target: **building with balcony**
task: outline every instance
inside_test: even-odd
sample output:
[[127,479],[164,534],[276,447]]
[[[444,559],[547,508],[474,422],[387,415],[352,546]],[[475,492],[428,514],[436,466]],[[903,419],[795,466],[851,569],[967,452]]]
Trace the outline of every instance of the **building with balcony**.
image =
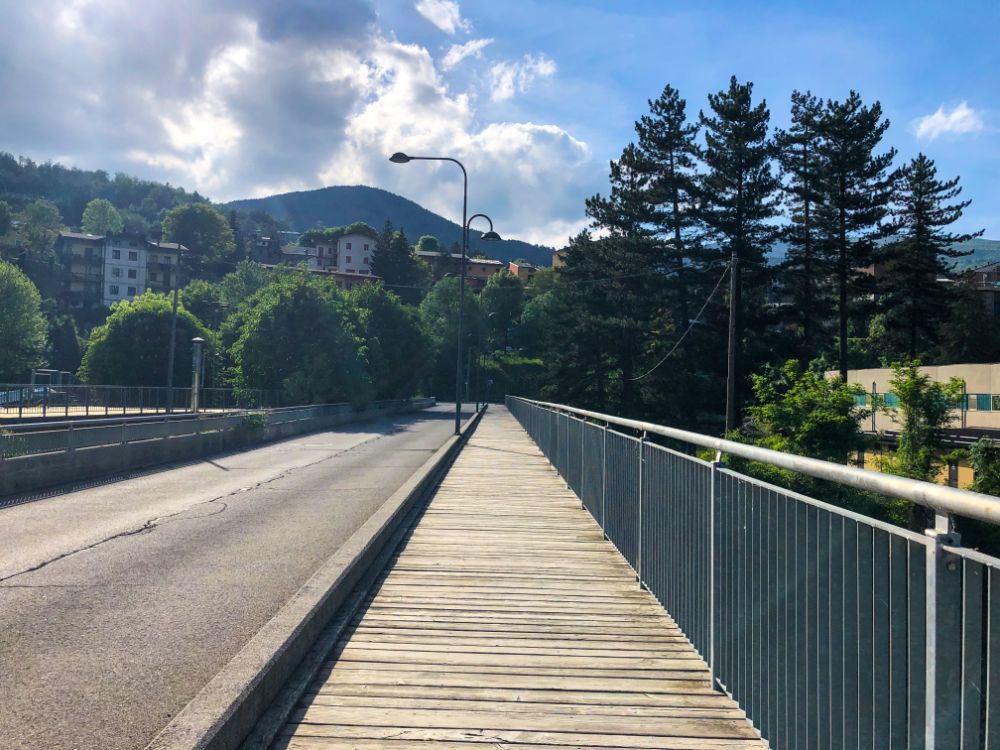
[[[507,268],[506,264],[501,261],[487,258],[466,258],[466,284],[475,291],[481,291],[489,278]],[[447,275],[459,276],[461,269],[462,253],[448,253],[436,251],[416,251],[417,257],[425,261],[431,269],[433,277],[435,281]]]
[[972,283],[987,310],[996,318],[1000,318],[1000,261],[973,269],[969,272],[972,277]]
[[526,285],[538,271],[538,267],[530,263],[524,262],[519,263],[512,261],[508,264],[509,271],[519,278]]
[[62,266],[60,305],[64,310],[77,310],[107,307],[124,299],[132,299],[148,290],[163,292],[169,292],[175,283],[180,254],[185,248],[175,243],[155,243],[141,235],[123,234],[103,236],[69,232],[62,232],[55,246],[56,255]]

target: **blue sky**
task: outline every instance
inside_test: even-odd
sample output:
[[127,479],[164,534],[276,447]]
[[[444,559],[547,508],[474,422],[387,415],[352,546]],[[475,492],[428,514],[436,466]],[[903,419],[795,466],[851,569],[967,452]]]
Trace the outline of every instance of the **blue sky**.
[[794,88],[837,99],[856,88],[867,101],[880,100],[893,124],[885,142],[900,150],[900,162],[922,150],[937,161],[942,176],[961,175],[971,206],[959,228],[1000,237],[1000,2],[990,1],[935,3],[871,2],[599,2],[595,0],[201,0],[37,0],[5,9],[8,30],[0,50],[0,121],[5,124],[3,149],[33,157],[169,180],[222,200],[335,184],[370,184],[397,192],[455,219],[461,208],[456,170],[428,164],[390,165],[384,157],[393,150],[456,155],[470,167],[470,207],[491,214],[504,234],[555,245],[584,226],[583,200],[606,187],[607,164],[633,136],[632,125],[667,82],[683,92],[692,117],[732,74],[755,83],[755,93],[768,101],[775,125],[786,125],[788,97]]

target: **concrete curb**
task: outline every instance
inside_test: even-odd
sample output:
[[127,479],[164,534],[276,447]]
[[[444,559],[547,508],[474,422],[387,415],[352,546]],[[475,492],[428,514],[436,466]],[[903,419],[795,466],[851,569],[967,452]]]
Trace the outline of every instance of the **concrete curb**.
[[[330,624],[352,602],[354,589],[379,560],[386,556],[388,544],[401,528],[404,520],[433,489],[481,419],[482,411],[467,421],[460,436],[453,436],[335,552],[282,608],[147,746],[147,750],[237,750],[252,732]],[[274,724],[283,712],[280,708],[271,712],[269,724]]]

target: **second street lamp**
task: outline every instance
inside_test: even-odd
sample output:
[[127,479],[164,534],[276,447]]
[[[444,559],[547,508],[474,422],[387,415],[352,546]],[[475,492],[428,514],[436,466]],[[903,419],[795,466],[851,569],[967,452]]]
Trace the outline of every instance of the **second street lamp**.
[[411,156],[397,151],[388,158],[392,163],[403,164],[418,160],[431,161],[446,161],[454,163],[462,170],[463,178],[462,243],[462,253],[460,263],[460,289],[456,340],[457,346],[455,384],[455,435],[460,434],[461,428],[462,385],[463,323],[464,299],[466,268],[466,260],[468,253],[468,237],[471,220],[480,216],[486,218],[490,224],[490,231],[481,236],[483,240],[494,241],[501,239],[493,230],[492,221],[483,214],[477,214],[467,220],[468,175],[464,165],[456,159],[448,157]]

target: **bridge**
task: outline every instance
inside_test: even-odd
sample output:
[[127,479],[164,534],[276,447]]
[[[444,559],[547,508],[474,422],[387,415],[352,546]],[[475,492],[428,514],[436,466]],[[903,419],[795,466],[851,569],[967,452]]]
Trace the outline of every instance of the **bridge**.
[[[464,434],[441,445],[410,480],[402,484],[258,633],[150,740],[149,748],[449,748],[678,748],[890,748],[955,750],[1000,748],[1000,559],[963,547],[954,520],[996,523],[1000,506],[997,498],[785,454],[657,425],[512,397],[466,423]],[[925,506],[934,512],[934,528],[918,534],[735,472],[722,456],[756,461]],[[36,746],[85,747],[70,736],[66,743]],[[695,450],[714,451],[714,461],[698,458]]]

